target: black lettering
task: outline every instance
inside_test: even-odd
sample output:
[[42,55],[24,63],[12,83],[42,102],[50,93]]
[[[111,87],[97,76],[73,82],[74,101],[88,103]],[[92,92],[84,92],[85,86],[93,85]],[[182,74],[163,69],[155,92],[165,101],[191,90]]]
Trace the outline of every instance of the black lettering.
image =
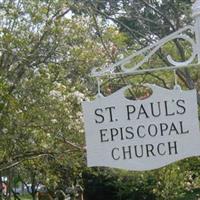
[[[129,159],[133,158],[132,157],[131,152],[131,146],[128,146],[128,148],[126,151],[125,147],[122,147],[123,153],[123,158],[124,160]],[[125,155],[129,154],[128,155],[128,156]],[[127,157],[128,157],[128,158],[127,159]]]
[[[156,102],[158,103],[156,104],[158,107],[159,108],[155,109],[154,103],[150,103],[151,107],[151,110],[152,116],[157,117],[159,117],[161,115],[161,111],[160,102]],[[154,111],[157,110],[157,113]]]
[[175,112],[171,112],[171,114],[168,109],[168,102],[166,101],[164,101],[165,108],[165,112],[166,116],[171,116],[175,115]]
[[140,115],[145,115],[146,118],[150,118],[149,117],[146,112],[144,108],[143,104],[141,104],[138,114],[137,120],[138,119],[140,119]]
[[[96,118],[95,121],[96,123],[103,123],[104,122],[104,116],[101,114],[100,113],[103,113],[103,109],[99,108],[95,110],[95,114],[97,116],[100,118],[99,121]],[[99,112],[101,112],[99,113]]]
[[121,140],[124,140],[123,128],[121,126],[120,129]]
[[164,147],[165,149],[165,144],[164,143],[160,143],[159,145],[158,143],[157,150],[158,154],[162,156],[163,156],[167,153],[166,152],[164,149],[161,153],[161,148]]
[[138,146],[135,145],[134,148],[136,157],[140,158],[143,157],[143,145],[140,145],[141,151],[140,155],[138,155]]
[[137,127],[137,133],[138,137],[143,138],[146,136],[145,134],[145,132],[142,136],[140,130],[141,128],[144,129],[146,128],[142,125],[141,125]]
[[129,105],[125,106],[127,107],[127,119],[130,120],[131,113],[132,115],[134,113],[136,109],[135,110],[135,106],[131,105]]
[[[110,140],[108,139],[103,138],[107,135],[106,134],[105,132],[107,132],[107,129],[101,129],[100,132],[101,142],[108,142]],[[102,132],[105,131],[104,133]]]
[[119,148],[113,148],[111,153],[112,155],[113,160],[119,160],[120,158],[120,156],[118,155],[116,155],[116,151],[119,152]]
[[165,135],[163,134],[168,128],[168,124],[164,123],[160,123],[160,128],[161,136]]
[[172,123],[170,128],[169,135],[171,135],[171,132],[174,132],[174,130],[176,134],[180,134],[179,133],[174,123]]
[[116,108],[113,106],[111,107],[106,107],[105,110],[108,110],[110,115],[110,122],[113,122],[113,110]]
[[150,126],[149,124],[148,131],[148,132],[151,137],[155,137],[157,135],[158,131],[158,129],[156,125],[155,124],[151,124]]
[[150,157],[150,152],[152,156],[156,156],[155,155],[153,151],[154,151],[154,146],[151,144],[147,144],[146,147],[147,157]]
[[127,136],[126,134],[126,139],[133,139],[134,138],[133,127],[126,127],[126,130],[125,128],[126,133],[127,133],[131,136]]
[[183,121],[181,121],[179,122],[180,126],[181,133],[179,134],[188,134],[189,132],[189,130],[183,130]]
[[114,139],[118,134],[118,129],[114,128],[112,128],[110,129],[111,133],[111,141],[114,141]]
[[174,149],[174,154],[178,154],[177,148],[177,144],[175,140],[173,143],[173,147],[171,143],[172,142],[168,142],[169,154],[170,156],[172,153],[172,149]]
[[[180,101],[179,99],[176,103],[178,107],[179,108],[180,108],[177,112],[177,114],[182,114],[180,115],[185,114],[186,110],[186,109],[183,104],[185,104],[185,100],[180,99]],[[181,104],[182,104],[182,105],[181,106]]]

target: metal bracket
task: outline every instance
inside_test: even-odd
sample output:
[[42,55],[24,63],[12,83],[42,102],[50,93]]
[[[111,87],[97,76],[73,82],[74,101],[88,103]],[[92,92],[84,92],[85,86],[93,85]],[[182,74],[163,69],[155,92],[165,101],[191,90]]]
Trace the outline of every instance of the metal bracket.
[[[195,21],[194,25],[189,25],[167,36],[155,43],[138,51],[123,59],[115,63],[108,66],[102,67],[100,70],[96,68],[93,68],[91,74],[94,77],[100,77],[110,75],[117,75],[121,74],[122,75],[135,74],[164,70],[169,70],[187,67],[197,66],[200,62],[200,0],[196,0],[192,7],[193,15]],[[171,66],[160,67],[158,68],[140,69],[141,66],[147,62],[148,62],[151,57],[162,47],[167,43],[175,39],[181,39],[185,40],[191,44],[192,50],[190,58],[182,62],[178,62],[174,60],[173,59],[169,54],[167,57],[167,59]],[[130,63],[135,58],[139,56],[143,56],[144,58],[139,62],[135,65],[131,67],[129,66],[127,69],[126,65]],[[189,30],[194,36],[194,38],[189,37],[188,35],[183,32],[188,31]],[[118,69],[117,73],[116,69]],[[196,61],[196,63],[193,62]]]

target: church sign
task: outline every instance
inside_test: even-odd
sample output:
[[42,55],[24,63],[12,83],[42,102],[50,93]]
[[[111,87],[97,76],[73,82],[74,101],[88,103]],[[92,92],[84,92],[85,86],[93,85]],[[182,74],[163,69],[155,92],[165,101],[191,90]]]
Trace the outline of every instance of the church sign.
[[149,85],[153,92],[151,96],[143,100],[129,100],[124,95],[125,90],[130,86],[125,87],[106,97],[97,97],[94,101],[82,103],[84,115],[87,151],[87,162],[89,167],[96,166],[103,166],[141,171],[159,168],[174,162],[188,157],[200,155],[200,139],[198,115],[196,90],[183,91],[178,89],[168,90],[155,85]]

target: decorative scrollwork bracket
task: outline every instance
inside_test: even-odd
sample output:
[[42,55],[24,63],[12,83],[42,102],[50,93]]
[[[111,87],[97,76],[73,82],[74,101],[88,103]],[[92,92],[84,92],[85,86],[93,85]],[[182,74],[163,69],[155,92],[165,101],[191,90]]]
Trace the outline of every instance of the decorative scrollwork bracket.
[[[91,75],[94,77],[100,77],[110,75],[125,74],[123,75],[130,74],[135,74],[155,71],[164,70],[169,70],[187,67],[195,66],[199,64],[200,64],[200,0],[196,0],[192,7],[192,15],[195,20],[194,24],[193,25],[189,25],[167,36],[155,43],[136,52],[127,57],[126,57],[119,61],[115,63],[108,66],[105,66],[99,69],[96,68],[92,69]],[[192,50],[190,58],[184,61],[179,62],[174,60],[173,59],[169,54],[167,57],[167,59],[171,66],[160,67],[154,68],[145,69],[141,69],[142,65],[148,62],[151,57],[162,47],[167,43],[176,39],[181,39],[186,41],[191,44]],[[131,67],[126,67],[127,65],[131,63],[131,61],[138,57],[139,56],[143,56],[143,59],[133,66]],[[184,32],[189,31],[194,35],[194,37],[190,37]]]

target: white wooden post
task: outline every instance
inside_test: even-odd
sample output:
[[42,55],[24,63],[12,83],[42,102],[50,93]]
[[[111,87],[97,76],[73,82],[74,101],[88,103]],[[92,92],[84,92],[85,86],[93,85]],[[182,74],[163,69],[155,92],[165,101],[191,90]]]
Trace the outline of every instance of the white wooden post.
[[196,0],[192,7],[193,16],[195,20],[194,28],[195,34],[196,43],[195,50],[197,54],[198,62],[199,64],[200,62],[200,0]]

